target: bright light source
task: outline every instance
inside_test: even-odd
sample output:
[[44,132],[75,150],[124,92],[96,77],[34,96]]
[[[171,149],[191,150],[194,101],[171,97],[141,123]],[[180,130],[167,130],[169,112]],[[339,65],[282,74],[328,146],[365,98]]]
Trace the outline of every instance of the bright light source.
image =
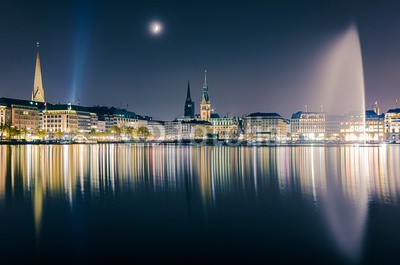
[[151,23],[149,28],[151,33],[154,35],[158,35],[162,32],[163,28],[163,26],[160,22],[156,21],[155,21]]

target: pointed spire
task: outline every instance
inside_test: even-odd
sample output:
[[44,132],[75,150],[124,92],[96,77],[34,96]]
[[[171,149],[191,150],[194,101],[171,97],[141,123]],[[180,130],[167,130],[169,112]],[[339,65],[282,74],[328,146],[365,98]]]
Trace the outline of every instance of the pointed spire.
[[37,49],[36,63],[34,80],[34,84],[32,92],[32,100],[35,101],[41,102],[45,102],[44,91],[42,80],[41,69],[40,61],[39,48],[39,42],[37,42],[36,44],[38,51]]
[[205,74],[203,88],[202,100],[206,101],[204,102],[209,102],[208,88],[207,79],[207,70],[205,70]]
[[190,90],[190,83],[188,80],[187,93],[187,97],[185,103],[184,111],[184,115],[185,117],[194,118],[194,103],[191,99]]
[[204,79],[204,81],[203,88],[207,88],[208,90],[207,77],[207,70],[205,70]]
[[186,99],[187,101],[191,101],[190,88],[190,83],[188,80],[187,93],[187,98]]

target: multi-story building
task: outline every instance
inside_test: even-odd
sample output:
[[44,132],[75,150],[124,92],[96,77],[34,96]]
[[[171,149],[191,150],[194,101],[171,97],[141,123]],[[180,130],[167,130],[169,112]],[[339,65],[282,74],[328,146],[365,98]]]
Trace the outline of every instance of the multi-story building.
[[185,140],[198,139],[207,139],[211,137],[212,135],[212,125],[211,123],[207,121],[197,120],[193,120],[191,121],[182,121],[182,134],[181,139]]
[[12,104],[11,109],[11,123],[14,128],[27,130],[29,132],[34,132],[38,127],[39,129],[40,117],[40,112],[38,108],[33,106],[20,105]]
[[116,109],[112,117],[114,126],[123,127],[129,127],[134,128],[138,127],[138,123],[139,119],[138,115],[137,115],[133,112],[128,111],[120,109]]
[[230,118],[228,117],[222,117],[222,118],[217,114],[211,114],[210,122],[211,122],[213,132],[212,132],[214,136],[215,136],[219,139],[229,139],[238,138],[239,134],[238,133],[239,130],[238,125],[238,119],[235,117]]
[[26,100],[12,99],[2,97],[4,98],[0,98],[0,122],[3,124],[9,124],[14,127],[21,130],[21,129],[25,130],[30,134],[40,127],[40,112],[45,107],[45,103]]
[[365,128],[366,138],[365,140],[369,142],[380,142],[384,141],[385,137],[385,116],[384,114],[380,114],[380,112],[379,108],[375,108],[374,110],[366,110],[365,117]]
[[294,114],[293,114],[290,121],[292,138],[294,140],[298,139],[301,140],[312,141],[316,141],[325,140],[325,135],[326,131],[325,128],[326,116],[325,112],[307,112],[300,111]]
[[98,116],[97,127],[96,131],[99,132],[105,132],[106,130],[106,122],[105,120],[100,118],[101,117],[99,117]]
[[388,112],[384,114],[384,118],[385,130],[386,138],[390,140],[391,141],[398,141],[400,137],[400,108],[395,108],[397,109],[391,109],[387,111]]
[[244,117],[243,120],[244,138],[248,140],[265,141],[285,141],[287,138],[287,120],[277,113],[264,113],[256,112],[258,113],[253,113]]
[[43,121],[42,128],[48,132],[52,133],[56,132],[71,133],[69,132],[78,133],[89,133],[93,129],[97,129],[97,123],[98,121],[97,114],[89,111],[87,108],[79,106],[68,104],[59,104],[57,105],[48,105],[43,112]]
[[99,128],[105,131],[110,130],[114,126],[120,127],[120,128],[124,127],[137,128],[141,126],[145,126],[148,124],[145,122],[152,120],[151,117],[139,115],[133,112],[129,111],[125,109],[119,109],[112,107],[102,107],[96,106],[98,107],[88,107],[87,109],[92,113],[96,114],[101,125],[96,129],[100,132]]
[[150,134],[150,138],[153,140],[164,140],[165,138],[165,129],[164,122],[162,121],[158,121],[153,120],[149,121],[146,121],[147,123],[146,127],[148,130]]
[[365,135],[364,124],[364,118],[362,114],[362,112],[353,111],[347,113],[343,115],[340,127],[340,140],[343,141],[364,141],[365,138],[364,133]]
[[341,141],[350,142],[364,141],[369,142],[379,142],[384,140],[385,136],[385,115],[383,114],[378,115],[374,110],[366,110],[363,116],[360,112],[350,112],[344,115],[342,118],[340,129],[340,137]]
[[11,117],[10,110],[6,105],[2,105],[2,103],[0,103],[0,125],[10,124],[11,122]]
[[164,123],[165,133],[165,139],[168,140],[181,140],[182,138],[182,132],[183,128],[182,121],[176,120],[172,121],[167,121]]
[[326,115],[325,128],[325,136],[326,140],[336,141],[340,139],[340,127],[342,119],[342,116],[340,115]]

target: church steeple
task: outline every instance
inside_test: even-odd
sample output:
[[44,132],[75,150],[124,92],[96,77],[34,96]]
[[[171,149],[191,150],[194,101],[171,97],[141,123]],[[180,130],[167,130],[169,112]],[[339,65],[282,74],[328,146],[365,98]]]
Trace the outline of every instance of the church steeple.
[[207,76],[207,70],[205,70],[205,74],[203,86],[202,102],[205,101],[203,102],[207,102],[211,101],[209,99],[208,91]]
[[186,101],[191,101],[190,88],[190,83],[188,80],[187,92],[187,96]]
[[205,70],[205,74],[203,88],[202,99],[200,105],[200,119],[204,121],[210,121],[211,113],[211,103],[209,97],[208,91],[207,76],[207,70]]
[[32,92],[32,101],[45,102],[44,90],[42,81],[41,68],[40,62],[39,47],[39,42],[37,42],[37,46],[38,50],[37,49],[36,63],[34,79],[34,84]]
[[194,118],[194,103],[191,99],[190,90],[190,84],[188,80],[187,93],[187,95],[184,110],[184,115],[185,117]]

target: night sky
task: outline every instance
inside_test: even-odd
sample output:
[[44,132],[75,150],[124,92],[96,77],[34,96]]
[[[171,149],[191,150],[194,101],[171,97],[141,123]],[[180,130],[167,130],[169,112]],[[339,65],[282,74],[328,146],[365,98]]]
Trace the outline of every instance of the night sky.
[[[46,101],[53,103],[77,102],[79,97],[81,105],[129,106],[129,110],[159,119],[169,120],[182,115],[186,94],[187,80],[191,82],[192,98],[196,104],[196,114],[201,96],[204,69],[208,70],[209,93],[213,107],[221,115],[241,115],[253,112],[277,112],[287,118],[306,104],[313,110],[318,110],[319,103],[313,101],[309,88],[309,75],[322,50],[336,37],[346,30],[353,21],[358,27],[362,50],[365,79],[367,108],[377,99],[384,111],[396,106],[395,99],[400,97],[400,1],[218,1],[102,1],[3,1],[0,5],[0,96],[24,99],[30,99],[35,65],[36,41],[40,41],[41,62]],[[157,36],[150,33],[149,24],[156,19],[163,24],[163,32]]]

